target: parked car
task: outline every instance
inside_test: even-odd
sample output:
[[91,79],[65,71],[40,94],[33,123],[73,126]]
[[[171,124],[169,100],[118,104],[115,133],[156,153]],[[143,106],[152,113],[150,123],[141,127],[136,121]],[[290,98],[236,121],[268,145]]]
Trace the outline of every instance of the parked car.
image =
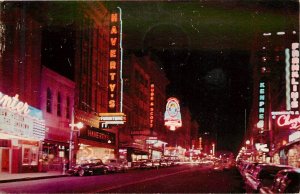
[[164,159],[160,159],[160,165],[161,167],[165,167],[168,166],[167,161]]
[[269,164],[258,164],[253,174],[248,174],[245,179],[246,179],[245,184],[246,182],[246,192],[258,192],[261,187],[267,186],[271,186],[274,178],[278,171],[291,168],[290,166],[279,165]]
[[175,166],[176,165],[180,165],[181,163],[180,164],[180,159],[178,158],[175,158],[173,161]]
[[77,165],[68,170],[68,173],[72,175],[77,175],[82,176],[86,175],[103,174],[107,174],[107,173],[109,170],[108,166],[103,163],[101,159],[91,159],[93,160],[88,160],[83,162],[83,163]]
[[281,193],[300,193],[300,169],[298,168],[294,169],[288,169],[279,171],[276,175],[271,186],[267,187],[263,187],[259,189],[259,192],[262,193],[266,194]]
[[216,160],[215,162],[214,160],[213,168],[211,168],[215,171],[223,171],[224,170],[224,166],[222,161],[220,160]]
[[244,180],[246,179],[246,177],[251,175],[255,172],[257,165],[262,164],[264,163],[255,162],[253,163],[248,163],[244,169],[243,170],[241,174]]
[[140,166],[138,167],[143,168],[145,169],[146,168],[152,168],[153,166],[152,160],[148,159],[141,159],[138,161]]
[[160,167],[160,160],[158,159],[156,159],[152,161],[152,166],[156,168]]
[[105,163],[108,167],[110,172],[126,172],[128,169],[128,163],[126,159],[108,159]]

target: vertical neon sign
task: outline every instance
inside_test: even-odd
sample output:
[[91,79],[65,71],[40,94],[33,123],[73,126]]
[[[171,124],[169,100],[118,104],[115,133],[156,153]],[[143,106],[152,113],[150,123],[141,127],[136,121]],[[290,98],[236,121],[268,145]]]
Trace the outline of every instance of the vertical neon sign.
[[286,77],[285,75],[286,81],[286,110],[290,111],[291,110],[291,106],[290,91],[290,85],[291,87],[290,82],[290,51],[287,47],[287,49],[285,49],[285,62],[286,64],[285,69]]
[[260,81],[259,84],[259,100],[258,117],[259,128],[263,128],[264,126],[265,110],[265,83],[264,81]]
[[150,120],[150,129],[153,129],[154,123],[154,94],[155,96],[154,91],[155,91],[154,88],[154,84],[152,84],[154,83],[150,84],[150,112],[149,110],[150,114],[149,116]]
[[108,87],[108,112],[117,112],[116,107],[117,91],[118,87],[117,86],[118,81],[118,76],[117,72],[118,68],[118,57],[119,59],[118,47],[119,41],[118,43],[119,33],[118,24],[119,20],[118,13],[112,13],[111,16],[110,39],[109,43],[110,47],[109,54],[109,58]]
[[120,91],[121,89],[120,94],[120,112],[123,112],[123,74],[122,76],[123,72],[123,56],[122,39],[122,24],[123,26],[122,19],[122,9],[120,7],[116,7],[119,9],[120,13],[120,18],[119,16],[120,24],[120,39],[119,43],[120,49]]
[[291,54],[292,58],[291,59],[291,91],[290,95],[291,103],[291,109],[296,111],[298,112],[299,105],[298,101],[299,97],[299,43],[292,43],[292,47]]

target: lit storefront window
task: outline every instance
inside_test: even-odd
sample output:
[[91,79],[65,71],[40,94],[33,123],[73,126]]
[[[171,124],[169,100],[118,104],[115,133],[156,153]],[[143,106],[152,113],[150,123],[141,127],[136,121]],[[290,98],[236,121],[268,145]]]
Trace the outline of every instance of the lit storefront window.
[[29,145],[23,145],[22,148],[23,150],[22,165],[37,165],[38,163],[38,148],[37,146]]

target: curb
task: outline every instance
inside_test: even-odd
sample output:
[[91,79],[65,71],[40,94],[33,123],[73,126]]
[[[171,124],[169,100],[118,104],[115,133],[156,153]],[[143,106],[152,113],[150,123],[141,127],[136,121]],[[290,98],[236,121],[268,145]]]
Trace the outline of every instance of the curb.
[[68,175],[51,175],[53,176],[48,176],[36,177],[32,177],[18,178],[14,179],[0,180],[0,183],[7,183],[12,182],[27,181],[34,180],[45,179],[56,178],[70,176]]

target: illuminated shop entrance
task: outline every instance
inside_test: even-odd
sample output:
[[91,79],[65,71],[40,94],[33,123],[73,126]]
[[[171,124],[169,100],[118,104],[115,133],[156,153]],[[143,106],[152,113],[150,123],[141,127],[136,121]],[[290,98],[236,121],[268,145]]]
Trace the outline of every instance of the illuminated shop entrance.
[[1,163],[0,168],[1,166],[0,172],[6,172],[8,173],[10,169],[9,168],[10,159],[9,154],[10,150],[7,148],[0,148],[0,159]]
[[107,160],[115,157],[114,149],[97,147],[84,144],[80,144],[79,150],[78,150],[77,154],[76,163],[79,164],[87,160],[96,159],[100,159],[104,162]]

